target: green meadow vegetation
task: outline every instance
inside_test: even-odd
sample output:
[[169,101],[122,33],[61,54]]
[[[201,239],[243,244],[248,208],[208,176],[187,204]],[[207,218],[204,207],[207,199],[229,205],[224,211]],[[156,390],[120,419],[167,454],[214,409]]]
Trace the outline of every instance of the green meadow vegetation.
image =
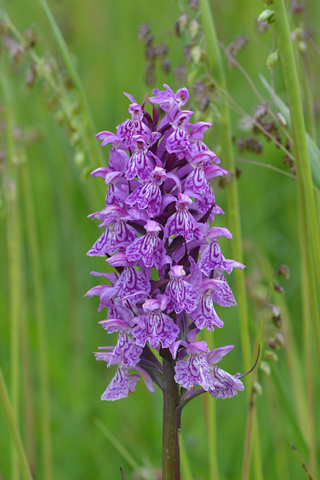
[[[244,379],[245,391],[227,400],[200,396],[183,409],[181,435],[181,471],[183,480],[235,480],[313,479],[320,477],[319,451],[320,293],[320,155],[319,146],[320,3],[315,1],[201,0],[196,10],[192,1],[96,0],[89,2],[32,0],[13,2],[0,0],[0,401],[0,479],[82,480],[86,479],[121,479],[120,465],[127,479],[161,479],[162,394],[158,387],[152,395],[141,380],[133,394],[114,403],[99,400],[115,372],[93,358],[99,345],[112,345],[115,337],[106,333],[97,322],[106,318],[106,312],[97,312],[98,298],[90,300],[83,295],[97,283],[89,271],[106,271],[104,259],[85,255],[97,238],[98,228],[87,216],[101,208],[104,196],[103,182],[88,175],[95,168],[107,165],[108,147],[101,148],[94,135],[103,130],[113,131],[127,116],[128,100],[121,92],[128,92],[141,104],[145,94],[167,83],[175,91],[185,85],[191,93],[190,106],[197,119],[214,123],[205,141],[221,160],[221,167],[232,171],[229,179],[212,183],[217,202],[225,212],[214,224],[230,228],[234,239],[221,241],[225,257],[245,263],[247,269],[232,273],[228,279],[239,306],[217,309],[226,326],[204,334],[209,347],[231,344],[236,346],[222,365],[231,374],[248,372],[260,354],[256,368]],[[154,37],[153,45],[166,44],[169,52],[154,59],[140,26],[147,22]]]

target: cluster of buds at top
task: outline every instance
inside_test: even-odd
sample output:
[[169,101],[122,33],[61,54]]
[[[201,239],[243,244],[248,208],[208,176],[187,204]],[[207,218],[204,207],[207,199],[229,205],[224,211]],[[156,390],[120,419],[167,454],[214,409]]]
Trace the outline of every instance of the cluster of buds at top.
[[[116,269],[114,273],[91,273],[105,278],[108,283],[93,287],[86,295],[90,297],[97,295],[100,300],[99,311],[105,307],[109,310],[107,318],[99,323],[108,333],[119,332],[116,346],[100,347],[95,357],[117,367],[116,374],[102,396],[103,400],[116,400],[127,396],[134,390],[139,378],[143,378],[150,391],[154,391],[154,384],[162,385],[162,366],[152,349],[156,349],[160,355],[170,356],[175,365],[175,380],[189,397],[200,391],[207,391],[215,398],[231,397],[244,387],[238,375],[231,375],[216,365],[234,346],[228,345],[210,351],[205,341],[196,341],[196,333],[205,328],[211,331],[224,326],[215,309],[215,304],[227,307],[237,304],[225,277],[235,268],[245,268],[241,263],[224,258],[219,245],[219,237],[233,238],[228,228],[209,226],[216,216],[224,213],[217,203],[209,179],[228,174],[219,165],[220,161],[203,141],[204,134],[211,124],[203,122],[190,123],[193,112],[181,109],[189,99],[188,89],[182,88],[175,93],[165,84],[165,91],[153,90],[153,96],[144,100],[140,106],[131,95],[125,94],[130,101],[129,112],[131,117],[118,126],[115,134],[104,130],[96,135],[103,145],[110,145],[108,168],[102,167],[92,172],[93,177],[101,176],[108,185],[104,209],[88,216],[100,219],[103,232],[88,252],[88,256],[103,256]],[[152,107],[152,116],[144,109],[147,100]],[[160,122],[157,105],[165,112]]]

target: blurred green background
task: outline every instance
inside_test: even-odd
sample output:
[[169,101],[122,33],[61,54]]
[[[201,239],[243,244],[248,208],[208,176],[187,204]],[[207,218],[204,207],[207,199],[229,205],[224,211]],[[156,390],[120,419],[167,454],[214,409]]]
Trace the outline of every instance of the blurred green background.
[[[73,160],[74,150],[69,143],[64,130],[57,125],[41,94],[41,83],[30,90],[25,85],[26,61],[18,68],[12,66],[3,47],[2,64],[14,95],[16,123],[26,150],[35,209],[47,327],[54,479],[120,479],[119,465],[123,466],[128,479],[132,469],[92,421],[97,418],[111,431],[140,464],[151,463],[156,469],[161,469],[162,399],[159,389],[152,395],[141,381],[131,397],[114,403],[101,402],[100,397],[115,372],[95,361],[93,353],[99,345],[112,345],[114,338],[101,329],[97,322],[104,319],[106,314],[97,312],[98,298],[90,300],[82,296],[97,282],[90,275],[91,270],[104,271],[104,259],[85,256],[99,234],[97,224],[86,218],[89,213],[101,209],[104,200],[98,179],[83,180]],[[180,14],[178,3],[169,0],[103,1],[79,2],[68,0],[49,3],[69,48],[85,89],[97,132],[103,130],[113,131],[127,116],[128,100],[121,92],[130,92],[139,103],[148,90],[143,80],[144,62],[143,44],[137,38],[138,25],[143,22],[149,23],[156,41],[168,43],[170,60],[174,66],[182,62],[182,41],[172,35],[174,24]],[[266,294],[270,277],[266,263],[273,270],[283,263],[290,267],[291,279],[282,281],[290,316],[283,320],[291,322],[301,366],[304,362],[301,329],[300,280],[300,260],[295,182],[288,176],[248,163],[239,163],[242,172],[238,182],[250,304],[250,328],[254,342],[260,315],[254,297]],[[265,479],[283,478],[298,479],[305,478],[298,456],[291,450],[290,441],[306,456],[306,450],[288,412],[288,405],[274,385],[273,377],[259,372],[258,377],[264,391],[257,401],[263,473]],[[227,46],[238,35],[246,35],[249,44],[237,58],[264,96],[258,73],[270,78],[265,59],[275,43],[269,34],[255,35],[254,21],[264,7],[261,1],[213,0],[211,4],[220,40]],[[39,364],[32,267],[26,241],[26,227],[21,193],[20,198],[20,219],[24,268],[21,273],[26,292],[20,299],[23,313],[21,321],[26,322],[30,379],[21,379],[21,433],[26,437],[25,408],[26,385],[32,389],[32,412],[34,419],[38,478],[41,478],[39,404]],[[238,479],[241,473],[248,400],[244,393],[231,399],[215,401],[217,413],[217,450],[221,479]],[[194,479],[206,479],[208,467],[206,428],[202,399],[198,398],[183,410],[182,432]],[[0,361],[8,387],[10,387],[10,353],[9,296],[7,251],[6,210],[3,204],[0,227],[1,262],[0,267]],[[48,49],[59,59],[60,54],[40,2],[2,1],[15,26],[21,31],[32,25],[40,38],[40,50]],[[237,309],[222,309],[218,310],[225,323],[224,329],[213,333],[214,345],[235,344],[235,350],[224,361],[223,367],[232,373],[244,372]],[[225,61],[229,94],[251,116],[259,101],[238,69],[228,67]],[[0,469],[4,479],[10,478],[10,446],[9,435],[2,409],[0,409]],[[263,153],[259,158],[247,153],[240,156],[276,166],[289,173],[283,163],[283,152],[263,140]],[[277,374],[290,400],[293,394],[283,347],[278,353]],[[304,19],[314,38],[318,35],[316,19],[320,14],[320,3],[308,1]],[[229,225],[225,190],[217,189],[217,203],[227,212],[218,224]],[[284,89],[280,65],[271,72],[277,92],[281,95]],[[159,68],[155,87],[160,88],[164,82],[177,89],[172,72],[166,78]],[[318,75],[318,57],[311,51],[313,83]],[[243,135],[237,126],[240,115],[231,112],[236,140]],[[230,253],[230,241],[223,244],[226,258]],[[237,297],[232,274],[229,281]],[[213,139],[210,148],[219,150]],[[219,152],[220,157],[223,165],[223,152]],[[280,448],[283,456],[276,455]],[[2,124],[5,116],[2,109]]]

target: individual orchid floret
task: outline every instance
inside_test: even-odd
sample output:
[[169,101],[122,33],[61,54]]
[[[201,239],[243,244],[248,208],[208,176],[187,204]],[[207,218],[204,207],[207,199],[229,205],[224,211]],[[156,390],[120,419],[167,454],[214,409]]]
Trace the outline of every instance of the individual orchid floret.
[[207,195],[211,196],[212,190],[207,180],[214,178],[218,176],[223,176],[229,173],[228,171],[221,168],[217,165],[213,165],[211,162],[216,158],[214,154],[210,155],[206,152],[202,152],[195,155],[190,162],[190,164],[193,168],[193,171],[187,176],[185,180],[184,187],[185,191],[190,191],[197,194],[203,195]]
[[148,214],[153,218],[157,217],[161,213],[161,209],[162,197],[160,187],[164,180],[166,176],[165,169],[156,166],[151,176],[151,180],[143,185],[135,189],[126,200],[126,203],[132,206],[137,205],[141,209],[147,209]]
[[163,84],[165,90],[161,91],[159,89],[155,89],[151,92],[156,96],[149,98],[150,102],[158,104],[168,114],[164,120],[169,122],[173,120],[175,116],[182,106],[186,104],[189,98],[189,93],[186,87],[179,89],[175,94],[167,84]]
[[111,205],[118,205],[123,207],[125,199],[128,197],[129,191],[127,183],[122,176],[122,172],[109,169],[105,167],[101,167],[90,173],[95,178],[98,176],[102,177],[105,181],[105,184],[108,185],[105,204],[106,206]]
[[151,288],[150,281],[148,280],[143,272],[136,269],[136,263],[128,260],[124,252],[118,252],[106,261],[113,266],[125,266],[115,286],[118,290],[118,295],[121,300],[125,299],[129,299],[134,302],[141,300],[144,300],[149,293]]
[[201,341],[190,343],[184,342],[187,346],[184,353],[189,355],[186,360],[176,360],[175,373],[174,380],[184,388],[188,390],[195,386],[201,386],[204,390],[208,391],[211,386],[210,370],[208,365],[207,356],[209,349],[205,341]]
[[128,160],[128,155],[125,151],[126,147],[121,138],[120,138],[115,134],[111,132],[107,131],[102,131],[97,134],[96,137],[98,140],[102,141],[101,146],[106,146],[104,145],[110,144],[112,147],[109,152],[109,169],[114,171],[118,171],[122,172],[123,171]]
[[135,343],[143,348],[148,341],[151,348],[157,348],[160,342],[163,348],[168,348],[176,339],[179,333],[179,328],[169,316],[163,313],[167,306],[169,301],[168,296],[159,294],[156,299],[147,299],[143,305],[143,308],[146,314],[135,318],[137,325],[132,330],[132,334],[135,339]]
[[188,131],[189,121],[193,113],[194,112],[188,111],[180,111],[177,115],[172,123],[173,133],[167,138],[166,143],[166,150],[170,153],[177,153],[185,151],[190,147],[189,135]]
[[[144,114],[142,107],[136,103],[131,103],[128,110],[131,116],[131,119],[126,120],[117,127],[117,135],[124,143],[128,147],[130,147],[132,143],[132,137],[135,135],[145,135],[149,139],[151,135],[151,131],[147,125],[142,121]],[[132,102],[133,97],[132,97],[127,94],[125,94]]]
[[116,331],[119,332],[116,346],[114,348],[111,356],[108,363],[108,366],[122,363],[125,367],[130,368],[134,367],[139,361],[140,356],[142,352],[142,348],[137,345],[134,341],[129,335],[132,329],[133,323],[122,319],[110,318],[99,322],[105,330],[109,331],[110,334]]
[[235,298],[225,278],[224,271],[222,270],[215,270],[214,274],[214,278],[221,281],[220,287],[217,289],[212,291],[213,302],[225,307],[234,306],[238,305],[237,304]]
[[202,330],[203,328],[207,327],[208,330],[213,331],[215,327],[223,328],[223,321],[219,317],[216,312],[214,306],[214,298],[211,291],[216,291],[220,289],[222,281],[214,279],[204,279],[200,284],[198,289],[200,296],[198,304],[195,310],[190,313],[190,319],[194,322],[198,329]]
[[159,269],[162,263],[163,257],[165,255],[165,251],[163,244],[158,235],[162,228],[156,221],[148,220],[145,227],[147,234],[136,239],[127,247],[126,254],[129,261],[135,262],[141,259],[144,263],[146,267],[155,267]]
[[169,272],[170,280],[166,288],[165,294],[166,293],[170,300],[167,308],[167,312],[169,313],[174,310],[178,314],[185,310],[190,313],[196,309],[199,298],[199,294],[193,285],[185,281],[185,271],[181,265],[174,265]]
[[106,226],[104,233],[98,239],[87,253],[88,256],[104,256],[113,254],[120,247],[124,244],[132,242],[138,235],[136,230],[126,223],[125,219],[128,219],[128,215],[126,211],[118,205],[108,205],[106,208],[99,212],[90,215],[89,217],[93,218],[97,217],[104,220],[102,224]]
[[216,227],[212,227],[209,232],[205,238],[207,243],[202,250],[199,265],[203,273],[208,276],[210,275],[211,271],[217,269],[224,270],[230,273],[230,266],[224,257],[222,253],[217,239],[221,236],[225,236],[227,238],[232,238],[232,234],[230,232],[227,228]]
[[202,141],[204,137],[205,132],[213,125],[207,122],[197,122],[191,126],[189,136],[190,146],[189,150],[187,154],[193,156],[200,152],[210,151],[209,150],[208,146]]
[[[138,380],[142,377],[149,391],[154,392],[155,390],[151,378],[145,370],[139,366],[135,366],[132,370],[139,372],[139,374],[130,374],[129,369],[124,366],[120,363],[114,377],[105,391],[101,396],[101,400],[110,400],[112,401],[127,397],[134,391]],[[112,352],[99,352],[95,352],[96,359],[99,361],[104,361],[109,363]]]
[[151,173],[154,169],[154,161],[151,155],[148,150],[147,139],[144,135],[134,135],[132,138],[131,148],[133,152],[126,166],[125,175],[128,180],[132,180],[133,178],[137,176],[139,180],[144,181],[144,182],[150,180]]
[[232,376],[227,372],[218,367],[217,364],[222,358],[226,354],[233,349],[234,345],[229,345],[223,347],[217,348],[211,351],[207,356],[208,364],[210,372],[210,379],[211,387],[208,392],[215,398],[229,398],[237,394],[237,391],[244,391],[244,386],[240,379],[236,376]]
[[189,208],[193,203],[189,196],[184,194],[178,194],[178,199],[176,203],[176,213],[171,216],[168,220],[165,227],[165,236],[169,236],[174,235],[176,236],[181,235],[188,241],[192,240],[194,236],[198,239],[202,238],[201,232],[199,229],[199,225],[189,211]]
[[130,393],[134,391],[140,377],[140,375],[136,374],[130,374],[127,368],[121,366],[118,368],[114,377],[105,391],[101,396],[101,400],[109,400],[113,401],[128,397]]
[[117,295],[119,288],[115,286],[117,279],[114,273],[100,273],[92,271],[91,274],[95,276],[102,276],[109,280],[112,285],[99,285],[92,288],[84,295],[91,299],[94,296],[98,296],[100,301],[98,309],[99,313],[104,307],[109,307],[109,302]]

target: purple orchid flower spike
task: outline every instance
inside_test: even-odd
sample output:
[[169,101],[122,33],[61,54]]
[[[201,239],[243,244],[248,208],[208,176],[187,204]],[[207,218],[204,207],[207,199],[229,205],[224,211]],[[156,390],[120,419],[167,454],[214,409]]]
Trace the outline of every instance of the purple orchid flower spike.
[[[197,341],[198,332],[206,328],[211,332],[225,325],[215,309],[217,304],[223,307],[236,306],[236,300],[225,278],[235,268],[243,269],[244,265],[224,257],[219,244],[219,237],[233,238],[231,232],[226,228],[212,225],[216,215],[224,215],[223,210],[217,205],[210,179],[229,174],[220,165],[220,159],[204,142],[205,133],[212,124],[205,122],[190,123],[193,112],[183,109],[189,98],[188,89],[182,88],[175,93],[165,83],[164,90],[156,90],[139,105],[131,94],[125,93],[130,102],[129,109],[130,117],[117,127],[116,134],[104,130],[96,135],[102,146],[110,145],[108,165],[92,171],[92,177],[102,177],[107,188],[104,208],[88,216],[99,219],[104,231],[88,252],[88,256],[103,256],[114,273],[91,273],[95,276],[104,277],[105,281],[89,290],[85,296],[99,296],[99,311],[107,307],[107,318],[99,322],[107,333],[117,334],[116,346],[99,347],[96,360],[102,360],[116,372],[101,398],[112,401],[127,397],[135,390],[138,380],[142,378],[150,392],[155,392],[155,384],[163,391],[164,411],[164,422],[170,417],[170,428],[164,423],[164,456],[174,468],[167,475],[164,461],[164,478],[178,478],[179,449],[178,432],[181,410],[192,399],[207,392],[214,398],[230,398],[244,388],[239,374],[233,376],[219,367],[218,363],[234,346],[229,345],[209,351],[206,341]],[[152,105],[152,115],[145,110],[146,100]],[[161,117],[158,107],[165,113]]]

